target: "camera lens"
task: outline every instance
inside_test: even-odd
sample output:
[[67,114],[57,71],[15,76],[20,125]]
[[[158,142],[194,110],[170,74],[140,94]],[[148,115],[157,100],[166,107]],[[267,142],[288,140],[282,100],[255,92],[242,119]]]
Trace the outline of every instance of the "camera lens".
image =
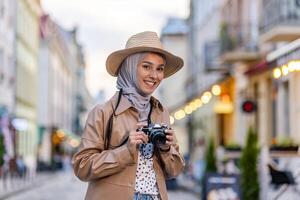
[[153,131],[150,135],[150,139],[151,143],[155,144],[156,145],[165,144],[166,142],[166,136],[163,131],[159,130],[160,131]]

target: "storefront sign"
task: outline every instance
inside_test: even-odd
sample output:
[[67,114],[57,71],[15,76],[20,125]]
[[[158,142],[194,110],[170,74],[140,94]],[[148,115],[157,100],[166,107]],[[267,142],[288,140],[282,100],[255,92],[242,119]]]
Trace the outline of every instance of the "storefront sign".
[[26,119],[18,118],[16,118],[12,120],[12,123],[15,128],[19,131],[26,131],[28,128],[28,123]]
[[214,106],[214,112],[218,114],[231,114],[233,111],[233,106],[232,102],[221,101],[217,101],[215,105]]
[[239,183],[239,176],[237,175],[229,175],[214,173],[210,173],[205,175],[204,191],[203,198],[203,199],[208,200],[220,199],[225,200],[240,200],[241,198]]
[[285,55],[277,59],[276,62],[277,66],[280,66],[288,63],[289,61],[294,60],[299,60],[300,58],[300,49],[298,49]]
[[242,102],[241,108],[243,112],[248,113],[252,113],[256,111],[257,109],[257,105],[255,101],[251,100],[246,100]]
[[278,66],[274,66],[277,67],[286,64],[290,61],[293,60],[299,60],[300,56],[300,39],[298,39],[286,45],[281,47],[274,51],[269,53],[266,57],[266,61],[269,63],[273,63]]

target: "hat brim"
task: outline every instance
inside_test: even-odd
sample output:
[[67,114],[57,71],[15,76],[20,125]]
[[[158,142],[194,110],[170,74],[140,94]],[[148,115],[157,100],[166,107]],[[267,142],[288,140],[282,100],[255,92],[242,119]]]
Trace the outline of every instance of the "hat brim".
[[164,78],[166,78],[172,75],[178,71],[182,68],[184,64],[183,60],[179,57],[172,54],[162,49],[151,47],[133,47],[135,48],[130,48],[113,52],[108,57],[106,61],[106,66],[107,72],[111,75],[116,77],[118,74],[119,69],[121,65],[125,58],[132,54],[142,52],[153,52],[158,53],[163,55],[166,61],[166,63],[164,73]]

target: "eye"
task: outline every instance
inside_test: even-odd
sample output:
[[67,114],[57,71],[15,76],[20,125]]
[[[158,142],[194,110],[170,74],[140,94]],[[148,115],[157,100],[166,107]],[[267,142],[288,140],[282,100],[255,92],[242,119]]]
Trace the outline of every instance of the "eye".
[[151,69],[150,68],[150,66],[146,64],[143,64],[142,67],[147,70]]
[[165,71],[164,70],[164,66],[160,66],[162,67],[158,67],[157,70],[161,72]]

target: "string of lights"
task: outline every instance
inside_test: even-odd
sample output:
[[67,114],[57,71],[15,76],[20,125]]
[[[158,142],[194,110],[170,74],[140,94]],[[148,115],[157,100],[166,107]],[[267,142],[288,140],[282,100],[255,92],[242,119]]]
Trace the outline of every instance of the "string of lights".
[[191,114],[195,111],[202,107],[204,105],[209,103],[213,96],[218,96],[220,95],[222,91],[220,85],[216,84],[212,86],[210,90],[205,91],[200,95],[192,100],[188,102],[184,105],[175,111],[170,115],[170,120],[171,124],[174,124],[176,120],[180,120],[185,118],[186,116]]

